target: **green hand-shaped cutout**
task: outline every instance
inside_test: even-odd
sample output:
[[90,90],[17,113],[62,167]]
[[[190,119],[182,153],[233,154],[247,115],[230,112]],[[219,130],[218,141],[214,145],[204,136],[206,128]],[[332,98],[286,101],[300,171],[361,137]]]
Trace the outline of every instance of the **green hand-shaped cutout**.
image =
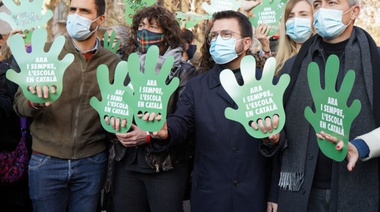
[[157,1],[155,0],[125,0],[125,12],[126,10],[125,16],[125,20],[128,25],[132,25],[132,19],[134,14],[138,11],[146,7],[148,7],[152,5]]
[[[155,73],[156,66],[159,55],[159,50],[157,46],[151,46],[147,51],[144,70],[143,74],[140,70],[140,65],[139,56],[135,53],[131,54],[128,59],[128,69],[134,89],[134,100],[132,104],[134,104],[135,120],[137,125],[142,129],[146,131],[153,132],[159,131],[163,126],[166,120],[168,100],[179,84],[179,79],[174,77],[168,85],[165,82],[172,68],[174,59],[171,57],[166,58],[159,72],[160,73]],[[145,121],[140,118],[137,118],[139,114],[144,114],[149,113],[161,114],[162,117],[160,121],[155,121],[151,122]]]
[[115,31],[112,31],[112,33],[110,37],[107,31],[104,35],[104,39],[103,44],[104,42],[104,48],[108,50],[113,53],[116,53],[120,45],[120,43],[121,41],[119,40],[114,44],[116,33]]
[[202,7],[210,16],[214,14],[216,12],[227,10],[231,10],[236,11],[238,10],[241,4],[242,0],[211,0],[211,5],[205,2],[202,3]]
[[[108,67],[104,64],[99,66],[97,70],[97,78],[101,93],[102,101],[99,101],[96,97],[92,97],[90,101],[90,105],[98,112],[100,117],[100,121],[104,129],[109,132],[114,133],[124,133],[128,131],[132,124],[133,116],[133,111],[130,106],[126,103],[128,100],[133,98],[133,89],[129,86],[124,86],[124,81],[128,73],[128,69],[127,62],[123,61],[118,63],[115,72],[114,83],[110,84]],[[127,121],[125,128],[120,127],[120,131],[116,131],[111,125],[106,123],[104,119],[106,116],[110,118],[112,117]]]
[[[44,52],[44,47],[47,37],[47,33],[45,29],[35,29],[32,34],[32,44],[33,48],[31,53],[26,52],[23,38],[17,34],[9,38],[10,48],[22,72],[18,73],[13,70],[7,70],[6,77],[20,86],[26,98],[32,102],[39,103],[54,102],[60,97],[63,87],[62,83],[64,71],[73,62],[74,58],[73,54],[68,54],[59,62],[58,57],[64,45],[65,41],[64,35],[56,38],[50,48],[49,52]],[[56,94],[49,93],[49,98],[40,98],[35,94],[30,93],[28,90],[28,86],[41,86],[56,87]]]
[[350,128],[353,121],[359,113],[361,108],[360,100],[354,100],[350,108],[347,105],[347,100],[352,90],[355,79],[355,72],[351,70],[348,71],[342,82],[339,92],[337,92],[335,87],[339,70],[339,58],[335,55],[331,55],[328,59],[326,64],[325,73],[328,73],[325,78],[325,89],[322,89],[320,82],[320,73],[318,65],[314,62],[310,63],[307,71],[309,85],[315,107],[315,114],[310,107],[306,107],[304,113],[307,120],[314,128],[315,132],[319,133],[323,131],[331,135],[336,137],[344,142],[344,148],[340,151],[336,151],[334,143],[324,140],[318,140],[318,144],[322,152],[328,157],[336,161],[341,161],[345,159],[348,149],[348,144]]
[[263,71],[261,79],[257,80],[255,76],[256,68],[256,63],[254,57],[250,55],[243,57],[241,64],[241,73],[244,80],[244,85],[240,86],[235,79],[235,77],[232,71],[228,69],[223,70],[220,75],[221,84],[226,91],[238,106],[237,110],[230,108],[226,108],[225,113],[226,118],[235,121],[240,122],[251,136],[257,138],[264,138],[269,136],[269,133],[264,133],[260,130],[255,130],[249,125],[253,122],[257,123],[258,120],[265,120],[266,117],[272,118],[276,113],[280,118],[278,127],[272,131],[272,134],[276,134],[280,132],[284,125],[285,121],[285,115],[282,98],[285,90],[289,83],[290,79],[289,75],[283,75],[275,86],[272,82],[276,65],[276,60],[272,57],[267,59]]
[[35,0],[31,1],[27,0],[20,0],[20,5],[18,5],[12,0],[3,0],[4,5],[11,11],[10,15],[4,12],[0,13],[0,19],[6,21],[10,25],[12,29],[17,29],[22,30],[36,28],[40,28],[40,27],[44,28],[47,22],[53,17],[53,13],[51,10],[47,10],[46,13],[42,14],[42,7],[45,0]]
[[250,17],[249,19],[253,26],[256,27],[260,24],[264,24],[270,26],[270,31],[267,36],[271,36],[275,34],[278,30],[279,23],[283,13],[287,0],[263,0],[261,4],[255,7],[253,10],[254,17]]
[[204,20],[211,18],[211,16],[209,15],[202,15],[191,12],[184,13],[180,12],[176,12],[176,17],[178,21],[185,20],[186,20],[185,28],[188,29],[192,28],[201,21]]

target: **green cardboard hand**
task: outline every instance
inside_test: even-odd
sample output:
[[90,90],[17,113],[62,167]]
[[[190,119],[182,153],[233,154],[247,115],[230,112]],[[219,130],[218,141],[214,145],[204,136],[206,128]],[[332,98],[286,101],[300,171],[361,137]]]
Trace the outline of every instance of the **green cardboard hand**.
[[[60,96],[62,92],[63,86],[62,82],[64,73],[67,67],[73,62],[74,58],[73,54],[66,54],[62,60],[58,60],[58,57],[64,45],[65,41],[64,36],[60,36],[55,39],[48,52],[44,51],[45,42],[47,37],[47,32],[43,29],[37,29],[33,31],[32,38],[32,46],[33,48],[31,53],[26,52],[23,38],[17,34],[9,38],[10,48],[22,72],[18,73],[13,70],[7,70],[6,77],[20,86],[26,98],[33,103],[43,103],[56,101]],[[42,86],[40,87],[46,86],[50,88],[55,85],[56,93],[49,93],[49,98],[40,98],[36,95],[28,91],[28,86]]]
[[104,39],[103,44],[104,42],[104,48],[108,50],[113,53],[116,53],[120,45],[121,40],[117,40],[117,41],[114,45],[116,33],[115,31],[112,31],[112,35],[111,33],[110,37],[107,31],[104,35]]
[[156,1],[157,0],[125,0],[125,20],[127,24],[128,25],[132,25],[132,19],[134,14],[138,11],[146,7],[152,6]]
[[3,0],[4,5],[11,11],[10,15],[4,12],[0,13],[0,18],[9,24],[13,30],[16,29],[23,30],[35,28],[44,28],[47,22],[53,17],[53,13],[51,10],[47,10],[43,15],[42,12],[42,8],[45,0],[35,0],[31,1],[27,0],[20,0],[20,4],[18,5],[12,0]]
[[349,70],[343,80],[339,91],[337,91],[335,87],[339,70],[339,58],[335,55],[331,55],[327,60],[325,71],[329,75],[326,76],[324,90],[320,84],[320,73],[318,65],[314,62],[309,63],[307,74],[309,85],[315,107],[315,111],[314,113],[310,107],[305,107],[304,116],[318,134],[322,131],[336,137],[344,142],[344,148],[340,151],[336,151],[334,143],[324,140],[318,139],[318,144],[322,152],[328,157],[336,161],[341,161],[345,159],[348,149],[348,144],[350,128],[353,121],[359,113],[361,108],[360,100],[354,100],[349,108],[347,105],[347,100],[352,90],[355,79],[355,71]]
[[[144,73],[140,71],[140,65],[139,56],[135,53],[131,54],[128,59],[128,68],[132,83],[133,81],[134,93],[133,110],[135,114],[135,121],[138,127],[146,131],[153,132],[157,132],[163,127],[166,120],[167,112],[167,107],[169,99],[173,92],[175,91],[179,84],[179,79],[175,77],[171,80],[169,84],[166,84],[166,80],[172,68],[174,59],[171,57],[166,58],[159,72],[156,74],[156,67],[159,55],[159,50],[157,46],[152,46],[148,49],[145,62]],[[161,115],[161,120],[151,122],[145,121],[138,116],[145,113],[152,114]]]
[[211,0],[211,4],[209,5],[208,3],[204,2],[202,3],[202,7],[209,15],[213,15],[214,13],[219,11],[230,10],[237,11],[241,5],[242,1],[243,0]]
[[[129,86],[124,86],[124,81],[128,73],[128,69],[127,62],[121,60],[118,64],[115,70],[114,84],[110,84],[109,75],[109,69],[105,64],[98,66],[97,71],[97,78],[99,86],[101,92],[102,100],[98,100],[96,97],[92,97],[90,101],[90,105],[98,112],[100,117],[100,121],[102,125],[105,130],[111,133],[126,133],[132,125],[133,117],[133,113],[131,107],[126,103],[127,99],[133,99],[133,89]],[[120,126],[118,131],[114,129],[110,123],[107,124],[105,121],[105,117],[118,119],[126,121],[125,127]]]
[[193,27],[201,21],[204,20],[208,19],[211,17],[208,15],[202,15],[191,12],[184,13],[180,12],[176,12],[176,17],[178,21],[185,20],[186,20],[185,27],[187,29],[193,28]]
[[[226,108],[225,113],[226,118],[235,121],[240,122],[251,136],[257,138],[264,138],[269,137],[270,134],[278,134],[282,129],[285,122],[285,114],[282,101],[284,92],[290,81],[289,75],[282,75],[277,84],[273,85],[273,77],[275,72],[276,62],[273,57],[267,59],[263,71],[261,79],[257,80],[255,76],[256,68],[256,63],[254,57],[250,55],[243,57],[241,64],[241,73],[244,80],[244,85],[239,85],[236,80],[230,80],[236,78],[231,70],[227,69],[223,70],[220,75],[221,84],[232,99],[234,100],[238,107],[238,109]],[[251,127],[251,123],[253,122],[257,124],[259,119],[264,121],[267,117],[271,118],[275,115],[279,115],[279,126],[270,133],[268,132],[264,133],[260,130],[256,130]]]

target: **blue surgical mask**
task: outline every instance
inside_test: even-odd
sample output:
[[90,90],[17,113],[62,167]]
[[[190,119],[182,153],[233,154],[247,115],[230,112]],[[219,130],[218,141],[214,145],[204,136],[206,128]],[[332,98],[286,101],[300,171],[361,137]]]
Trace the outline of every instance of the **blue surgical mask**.
[[343,13],[344,12],[340,10],[330,9],[320,8],[314,15],[314,26],[318,34],[323,38],[329,40],[331,40],[341,35],[344,31],[348,25],[345,25],[342,21],[342,15],[349,11],[349,10]]
[[69,35],[74,39],[78,41],[82,41],[87,39],[88,38],[95,32],[98,27],[95,30],[91,31],[90,30],[91,23],[97,20],[100,16],[93,21],[90,20],[86,18],[80,16],[76,14],[71,14],[67,16],[67,21],[66,28],[68,32]]
[[211,42],[211,45],[209,51],[212,57],[216,64],[225,64],[230,62],[239,56],[236,52],[235,47],[236,40],[235,38],[231,38],[227,40],[223,39],[219,34],[216,40]]
[[299,43],[303,43],[310,37],[312,33],[311,26],[311,20],[308,18],[299,18],[295,17],[288,20],[287,19],[286,26],[286,33],[294,42]]

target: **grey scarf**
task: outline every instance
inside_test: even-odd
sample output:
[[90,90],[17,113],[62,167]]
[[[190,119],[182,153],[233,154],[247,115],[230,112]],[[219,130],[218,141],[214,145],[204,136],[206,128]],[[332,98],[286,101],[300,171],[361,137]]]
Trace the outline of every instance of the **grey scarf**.
[[[326,77],[328,77],[328,70],[324,70],[325,61],[328,59],[323,57],[323,52],[320,46],[321,36],[314,36],[310,46],[305,47],[309,49],[306,55],[297,55],[297,57],[304,57],[300,69],[298,76],[290,94],[288,102],[285,108],[288,119],[286,121],[285,129],[288,145],[283,154],[279,185],[283,190],[298,191],[304,181],[305,165],[307,160],[306,155],[308,151],[308,144],[311,142],[317,142],[314,131],[311,126],[304,117],[304,111],[307,106],[313,107],[313,100],[309,88],[307,78],[307,67],[310,62],[314,61],[316,54],[322,54],[323,68],[319,62],[318,64],[322,74],[326,73]],[[355,71],[356,77],[352,93],[351,93],[347,104],[350,105],[354,99],[359,99],[362,105],[361,111],[359,115],[354,121],[351,127],[350,134],[350,139],[374,128],[374,121],[372,113],[373,95],[372,67],[371,57],[367,38],[361,30],[356,27],[345,49],[344,53],[341,57],[341,65],[340,70],[345,75],[350,68]]]
[[[167,51],[161,56],[160,54],[157,61],[157,65],[155,71],[156,74],[159,73],[164,61],[170,56],[173,56],[174,58],[174,63],[172,67],[173,69],[179,67],[180,67],[180,65],[182,54],[182,49],[183,48],[179,47],[173,49],[170,47],[168,47]],[[136,53],[138,54],[140,61],[140,71],[144,73],[145,69],[144,70],[145,66],[146,60],[145,62],[146,56],[146,54],[141,54],[140,52]]]

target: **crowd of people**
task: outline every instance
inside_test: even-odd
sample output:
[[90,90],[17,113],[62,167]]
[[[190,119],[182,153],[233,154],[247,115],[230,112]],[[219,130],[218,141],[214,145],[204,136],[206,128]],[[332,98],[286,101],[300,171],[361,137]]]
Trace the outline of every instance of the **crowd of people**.
[[[106,5],[104,0],[70,0],[66,26],[68,35],[58,60],[70,53],[74,55],[74,60],[67,68],[63,77],[63,92],[56,102],[39,103],[29,101],[20,88],[5,77],[8,68],[21,71],[6,41],[2,42],[0,70],[0,152],[9,152],[16,147],[21,135],[20,116],[28,119],[29,166],[26,174],[19,182],[10,184],[0,183],[0,207],[25,211],[70,211],[95,212],[99,211],[166,212],[184,212],[183,200],[190,200],[190,209],[195,212],[212,211],[230,212],[275,211],[380,211],[380,130],[380,69],[380,49],[368,33],[354,24],[360,13],[360,0],[288,0],[279,27],[278,48],[271,48],[272,39],[268,37],[269,28],[263,24],[254,28],[244,13],[230,10],[215,12],[209,21],[200,50],[199,65],[191,64],[197,50],[193,31],[181,27],[173,12],[158,4],[141,9],[134,15],[131,27],[117,26],[107,28],[107,35],[115,34],[114,40],[98,39],[105,18]],[[167,84],[176,76],[180,81],[179,86],[169,100],[165,125],[157,132],[145,132],[133,121],[131,129],[125,133],[109,133],[103,129],[99,115],[90,105],[90,98],[94,96],[100,99],[101,94],[96,75],[98,65],[105,64],[109,69],[109,79],[113,80],[118,62],[127,60],[130,54],[138,54],[140,71],[144,73],[148,48],[158,46],[159,54],[155,73],[159,73],[163,63],[169,56],[174,58]],[[258,62],[252,73],[259,79],[263,72],[263,64],[268,57],[275,57],[277,61],[275,79],[287,73],[291,80],[284,96],[285,117],[268,118],[259,124],[259,131],[270,132],[281,122],[285,122],[284,130],[277,134],[270,133],[263,139],[253,138],[240,123],[225,118],[226,107],[237,109],[238,105],[227,93],[221,84],[220,73],[225,69],[230,69],[240,85],[244,84],[240,63],[246,55],[253,55]],[[340,60],[337,80],[335,87],[338,93],[348,71],[353,70],[356,76],[354,85],[346,104],[350,106],[355,99],[361,101],[361,109],[349,130],[348,147],[339,139],[325,132],[316,132],[303,114],[306,107],[315,108],[307,77],[308,66],[312,62],[318,63],[321,83],[324,87],[331,72],[325,66],[330,55],[336,55]],[[317,144],[322,139],[336,145],[336,152],[349,148],[345,161],[337,162],[324,155]],[[56,87],[28,86],[29,92],[45,99],[56,92]],[[145,121],[158,120],[163,117],[150,115],[141,117]],[[112,119],[111,124],[116,129],[125,123]],[[14,29],[7,38],[23,32]],[[25,45],[25,52],[33,51],[30,45]],[[127,76],[123,83],[127,84],[132,80]],[[47,43],[44,50],[49,49],[53,44]],[[116,51],[108,51],[106,45]]]

